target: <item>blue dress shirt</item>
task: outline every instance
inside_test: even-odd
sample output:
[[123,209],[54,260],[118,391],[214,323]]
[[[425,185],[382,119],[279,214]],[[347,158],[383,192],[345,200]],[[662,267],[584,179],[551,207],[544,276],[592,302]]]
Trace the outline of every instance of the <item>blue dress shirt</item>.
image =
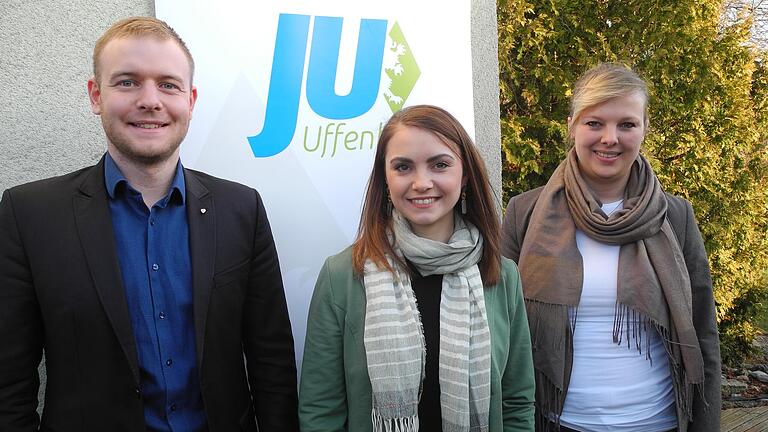
[[140,193],[130,185],[107,152],[105,164],[105,182],[109,196],[109,204],[121,273],[137,348],[145,420],[148,431],[183,431],[198,432],[206,430],[206,418],[203,405],[196,359],[192,285],[188,225],[185,207],[185,181],[181,162],[177,166],[175,176],[167,195],[148,209]]

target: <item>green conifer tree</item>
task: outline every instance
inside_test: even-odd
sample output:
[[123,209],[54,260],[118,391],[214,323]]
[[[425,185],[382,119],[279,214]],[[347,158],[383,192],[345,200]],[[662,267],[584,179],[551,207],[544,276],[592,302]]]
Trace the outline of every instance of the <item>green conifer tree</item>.
[[747,353],[756,331],[752,320],[766,298],[768,267],[768,70],[760,58],[765,56],[749,44],[750,19],[724,25],[720,19],[724,2],[715,0],[643,1],[573,0],[501,0],[498,4],[499,47],[502,147],[506,161],[503,176],[505,198],[543,184],[568,150],[566,123],[572,86],[580,74],[600,61],[626,63],[649,82],[651,129],[641,151],[651,162],[666,191],[691,200],[706,244],[712,270],[724,361],[737,362]]

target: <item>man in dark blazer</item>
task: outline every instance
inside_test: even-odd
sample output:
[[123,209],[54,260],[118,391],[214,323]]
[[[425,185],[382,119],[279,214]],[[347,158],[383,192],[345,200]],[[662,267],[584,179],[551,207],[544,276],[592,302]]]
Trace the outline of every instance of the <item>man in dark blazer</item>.
[[[152,18],[132,18],[115,23],[97,42],[94,52],[94,77],[87,83],[92,109],[101,118],[107,139],[107,152],[98,164],[66,175],[18,186],[5,191],[0,202],[0,431],[260,431],[298,431],[296,383],[293,342],[276,250],[262,200],[256,190],[181,167],[178,147],[186,134],[198,92],[192,84],[193,60],[182,40],[166,23]],[[42,420],[37,416],[38,365],[45,350],[47,382]]]

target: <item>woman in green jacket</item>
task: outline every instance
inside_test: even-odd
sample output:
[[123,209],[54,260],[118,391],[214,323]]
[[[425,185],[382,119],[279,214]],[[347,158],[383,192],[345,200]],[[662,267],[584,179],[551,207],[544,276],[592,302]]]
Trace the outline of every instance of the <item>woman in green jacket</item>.
[[500,255],[500,224],[484,164],[466,131],[452,115],[434,106],[413,106],[395,114],[382,129],[369,181],[358,236],[353,246],[327,260],[320,273],[310,307],[300,389],[300,418],[302,431],[532,431],[534,382],[530,341],[517,266]]

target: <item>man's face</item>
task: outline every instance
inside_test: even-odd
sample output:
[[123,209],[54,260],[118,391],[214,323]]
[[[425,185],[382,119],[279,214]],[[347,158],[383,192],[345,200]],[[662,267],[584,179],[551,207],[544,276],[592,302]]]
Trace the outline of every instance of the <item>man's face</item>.
[[187,132],[197,95],[197,89],[191,86],[191,68],[183,50],[172,40],[162,40],[151,37],[129,37],[110,41],[104,48],[98,61],[101,73],[101,77],[89,80],[88,89],[93,113],[100,115],[107,139],[109,152],[113,157],[139,165],[154,165],[178,156],[178,148]]

